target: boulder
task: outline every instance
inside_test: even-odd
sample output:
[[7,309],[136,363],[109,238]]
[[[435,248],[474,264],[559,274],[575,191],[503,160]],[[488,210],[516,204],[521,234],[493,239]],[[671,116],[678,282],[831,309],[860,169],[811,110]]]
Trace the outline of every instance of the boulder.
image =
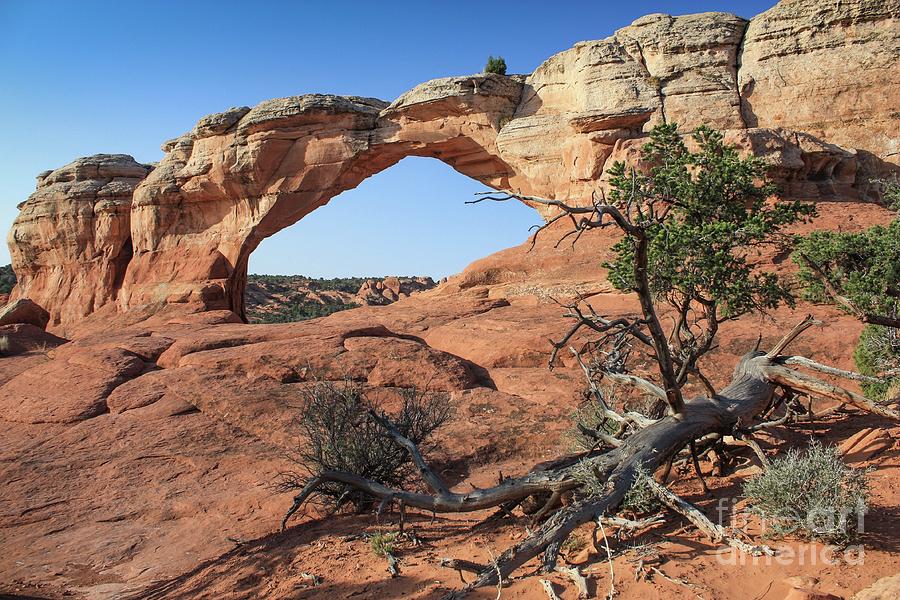
[[883,577],[870,586],[859,592],[852,597],[852,600],[894,600],[900,597],[900,573],[891,576]]
[[2,308],[0,308],[0,327],[7,325],[20,324],[29,324],[41,329],[46,329],[48,323],[50,319],[50,314],[43,308],[33,301],[27,298],[23,298],[11,302]]
[[0,326],[0,356],[13,356],[35,351],[46,352],[68,341],[45,331],[34,325],[26,323],[9,325]]

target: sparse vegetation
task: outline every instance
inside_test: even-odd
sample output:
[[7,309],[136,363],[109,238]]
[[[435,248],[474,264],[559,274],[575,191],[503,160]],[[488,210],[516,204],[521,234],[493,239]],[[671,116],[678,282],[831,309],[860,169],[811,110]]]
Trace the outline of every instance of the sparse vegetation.
[[650,486],[649,482],[652,475],[643,469],[638,469],[633,483],[625,496],[620,510],[637,514],[647,514],[660,509],[661,505],[658,498]]
[[358,307],[358,303],[337,301],[325,303],[313,300],[304,294],[296,294],[291,296],[285,304],[280,305],[277,309],[269,311],[263,311],[255,307],[248,311],[248,320],[252,323],[289,323],[323,317],[345,310]]
[[[324,472],[343,472],[393,487],[404,487],[412,470],[412,461],[408,452],[394,441],[378,418],[380,408],[378,403],[368,398],[363,384],[347,380],[343,382],[316,382],[303,392],[303,402],[297,422],[300,438],[296,458],[301,472],[282,474],[280,485],[281,489],[301,489],[311,479]],[[390,421],[399,433],[423,448],[431,448],[432,434],[449,420],[451,413],[448,397],[444,394],[422,392],[414,388],[399,389],[401,408],[390,416]],[[360,512],[371,506],[372,496],[345,483],[329,482],[319,488],[319,500],[328,511],[336,511],[350,505]]]
[[507,69],[506,63],[503,57],[495,57],[490,55],[484,68],[484,73],[492,73],[502,75],[506,75]]
[[752,510],[764,518],[766,526],[775,537],[798,534],[829,542],[840,543],[850,541],[856,533],[859,515],[864,514],[867,504],[867,492],[866,471],[846,466],[836,450],[813,440],[805,450],[790,448],[784,457],[774,460],[768,469],[745,484],[744,493],[753,503]]
[[586,548],[588,543],[586,539],[582,536],[577,534],[571,534],[561,547],[562,551],[572,554],[578,553]]
[[[521,200],[555,215],[534,236],[560,220],[570,220],[576,227],[563,237],[577,239],[587,229],[615,228],[622,234],[609,265],[611,281],[621,290],[636,294],[641,313],[606,316],[579,299],[566,306],[575,323],[552,348],[551,367],[560,351],[573,355],[584,374],[593,406],[583,408],[574,418],[579,432],[597,440],[576,439],[583,451],[540,464],[519,477],[503,477],[497,485],[455,493],[430,467],[413,437],[389,419],[368,413],[380,427],[375,438],[367,430],[358,398],[336,418],[322,415],[345,402],[329,393],[321,408],[303,411],[323,441],[340,431],[347,458],[310,454],[306,463],[319,466],[294,487],[303,487],[285,516],[283,524],[310,498],[323,497],[333,506],[352,498],[358,509],[375,500],[433,512],[466,512],[497,509],[497,519],[520,507],[539,526],[478,571],[477,578],[452,598],[460,598],[473,588],[497,584],[526,563],[542,555],[542,569],[551,572],[569,535],[581,525],[624,509],[643,513],[661,505],[686,517],[709,536],[750,554],[773,554],[771,549],[746,543],[652,478],[666,481],[676,460],[692,466],[705,488],[697,456],[714,449],[722,471],[730,453],[751,448],[769,462],[752,437],[757,430],[791,424],[800,409],[809,418],[807,407],[796,407],[799,395],[813,395],[856,407],[893,420],[900,420],[899,411],[790,367],[798,363],[808,370],[859,381],[859,375],[786,354],[787,346],[818,322],[807,316],[766,352],[750,347],[734,368],[731,383],[718,394],[701,371],[699,360],[714,347],[720,323],[752,311],[764,311],[792,301],[791,288],[775,274],[765,272],[758,256],[760,247],[774,246],[781,251],[794,240],[783,230],[815,213],[812,205],[769,200],[773,188],[765,183],[765,166],[757,157],[743,158],[719,133],[703,126],[694,132],[696,152],[689,150],[674,124],[655,126],[640,158],[643,171],[617,163],[609,172],[611,193],[594,195],[588,205],[490,191],[475,201]],[[390,443],[408,454],[399,483],[384,487],[377,475],[356,475],[354,442],[365,437],[386,445],[373,451],[391,457]],[[644,414],[619,405],[606,390],[610,384],[629,386],[644,399]],[[822,481],[833,488],[830,499],[837,503],[857,497],[856,479],[835,475]],[[427,492],[411,493],[402,483],[414,463]],[[682,388],[691,380],[705,386],[709,396],[685,401]],[[645,376],[645,365],[655,363],[656,381]],[[656,413],[655,406],[665,407],[669,415]],[[662,305],[671,321],[658,316]],[[819,528],[814,531],[828,536],[835,532]]]
[[573,451],[586,452],[593,450],[602,445],[600,434],[614,436],[619,428],[617,424],[606,416],[605,411],[595,402],[588,400],[580,405],[571,415],[573,425],[566,433],[566,439]]
[[0,266],[0,294],[9,294],[16,283],[16,277],[10,264],[5,266]]
[[369,278],[364,277],[320,278],[312,278],[299,275],[269,275],[249,274],[247,283],[266,283],[277,289],[279,285],[283,291],[290,290],[285,284],[300,282],[313,291],[340,291],[355,294],[359,289]]
[[854,358],[858,371],[865,375],[884,378],[883,382],[870,382],[864,381],[860,384],[866,395],[874,400],[892,399],[900,395],[900,330],[876,325],[867,325],[861,333],[858,344],[854,351]]
[[387,533],[377,533],[370,536],[369,541],[373,552],[377,557],[385,558],[389,555],[394,554],[395,547],[398,537],[398,533],[394,532],[389,532]]
[[[895,219],[886,226],[874,226],[856,233],[825,231],[813,232],[798,243],[793,259],[800,267],[799,278],[804,287],[804,298],[814,302],[832,302],[867,324],[861,335],[854,353],[857,369],[864,375],[885,378],[882,382],[862,382],[863,389],[870,398],[878,400],[896,396],[900,391],[900,280],[900,219]],[[882,188],[882,195],[885,205],[894,210],[900,210],[900,184],[896,179],[876,181]]]

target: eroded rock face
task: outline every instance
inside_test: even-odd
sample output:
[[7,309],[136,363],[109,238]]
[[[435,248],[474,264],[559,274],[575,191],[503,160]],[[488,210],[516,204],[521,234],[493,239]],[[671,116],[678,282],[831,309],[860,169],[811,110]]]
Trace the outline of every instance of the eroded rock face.
[[167,155],[156,170],[135,192],[132,216],[134,255],[119,298],[122,308],[153,303],[198,303],[210,308],[227,308],[243,315],[243,294],[248,256],[263,239],[292,224],[333,197],[409,155],[435,156],[470,176],[497,186],[508,172],[493,147],[498,120],[513,113],[522,85],[498,74],[436,80],[417,87],[392,104],[369,98],[310,95],[267,101],[251,109],[234,109],[202,119],[192,132],[165,145]]
[[153,172],[127,157],[103,155],[82,159],[40,178],[37,192],[26,201],[10,235],[13,263],[21,282],[12,299],[28,296],[51,311],[51,325],[71,323],[105,306],[123,311],[174,304],[231,310],[243,318],[247,260],[261,240],[292,224],[337,195],[410,155],[434,157],[491,187],[579,203],[604,184],[604,173],[613,161],[634,162],[650,128],[658,122],[677,122],[685,133],[703,122],[726,132],[730,141],[765,158],[784,195],[808,199],[861,199],[869,193],[867,181],[899,164],[897,98],[900,93],[900,0],[786,0],[750,21],[723,12],[680,16],[648,15],[603,40],[583,42],[552,57],[527,76],[478,75],[437,79],[421,84],[390,104],[377,99],[313,94],[266,101],[255,107],[237,107],[202,118],[192,131],[163,145],[166,156]]
[[900,107],[897,100],[900,87],[900,0],[782,0],[776,6],[751,20],[745,36],[740,61],[739,81],[744,119],[749,127],[789,127],[846,147],[863,149],[896,165],[900,163]]
[[51,325],[77,320],[114,301],[131,256],[130,216],[133,191],[152,169],[148,166],[140,164],[128,155],[101,154],[78,159],[67,165],[39,176],[36,190],[20,207],[21,211],[7,236],[12,262],[18,281],[9,299],[29,298],[49,312]]

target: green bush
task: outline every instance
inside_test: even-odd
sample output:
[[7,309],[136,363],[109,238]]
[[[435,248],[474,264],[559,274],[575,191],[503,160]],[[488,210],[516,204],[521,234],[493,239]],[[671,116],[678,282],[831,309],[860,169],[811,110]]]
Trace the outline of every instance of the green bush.
[[502,75],[506,75],[507,67],[506,63],[503,57],[499,57],[489,56],[486,64],[484,68],[484,73],[493,73]]
[[[793,259],[799,265],[799,280],[805,286],[804,294],[806,299],[816,302],[830,301],[823,279],[823,273],[831,286],[845,296],[862,312],[890,316],[900,314],[900,233],[900,220],[895,220],[886,226],[874,226],[857,233],[825,231],[816,231],[805,237],[797,244]],[[813,261],[818,270],[811,269],[806,260]]]
[[744,494],[753,502],[752,511],[762,516],[774,537],[798,533],[828,542],[839,543],[850,541],[857,534],[858,518],[866,510],[868,491],[865,471],[846,466],[837,451],[814,440],[806,450],[790,449],[784,457],[773,460],[768,470],[744,484]]
[[5,266],[0,266],[0,294],[9,294],[16,283],[16,277],[10,264]]
[[[327,470],[339,471],[360,476],[393,488],[402,488],[414,470],[409,454],[369,414],[369,410],[380,411],[379,404],[367,398],[362,384],[347,381],[342,383],[318,382],[303,392],[304,400],[298,417],[299,449],[294,458],[300,467],[300,473],[282,473],[278,487],[283,490],[301,489],[310,477]],[[401,406],[397,412],[388,416],[399,432],[416,444],[424,454],[429,450],[432,433],[449,420],[451,414],[448,396],[444,394],[425,394],[413,388],[399,390]],[[335,511],[351,504],[359,513],[371,506],[372,500],[367,494],[350,486],[331,481],[318,489],[318,499],[327,510]]]
[[620,510],[637,514],[644,514],[652,512],[660,508],[661,506],[659,499],[648,484],[652,475],[643,469],[638,469],[635,480],[625,497],[621,506]]
[[[854,351],[854,358],[858,371],[863,374],[877,377],[886,372],[900,369],[900,333],[897,329],[868,324],[861,333],[858,344]],[[872,383],[864,382],[860,384],[867,397],[876,400],[891,398],[900,385],[900,376],[886,379],[885,383]]]
[[394,532],[388,533],[379,533],[375,534],[370,537],[370,546],[374,554],[379,557],[386,557],[394,553],[395,545],[398,538],[398,533]]

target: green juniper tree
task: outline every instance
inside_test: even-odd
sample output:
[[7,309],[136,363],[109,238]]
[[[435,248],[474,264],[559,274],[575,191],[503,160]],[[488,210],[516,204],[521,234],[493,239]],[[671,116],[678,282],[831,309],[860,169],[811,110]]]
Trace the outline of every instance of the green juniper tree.
[[[895,396],[900,390],[900,286],[900,219],[895,219],[886,226],[877,225],[856,233],[825,231],[814,232],[799,241],[792,259],[800,266],[799,278],[804,287],[804,294],[807,299],[816,302],[832,302],[866,324],[854,354],[857,367],[862,374],[873,376],[887,375],[887,382],[863,382],[863,388],[870,397],[881,400],[890,392]],[[900,183],[896,179],[882,182],[885,205],[895,211],[900,210]]]
[[[776,190],[765,181],[765,163],[756,156],[742,157],[736,148],[725,143],[722,134],[702,125],[692,135],[696,150],[691,150],[673,124],[655,126],[641,154],[641,162],[653,165],[645,172],[618,162],[609,169],[611,191],[607,197],[586,208],[564,207],[561,215],[582,214],[575,231],[615,224],[625,235],[613,246],[614,258],[607,263],[610,281],[617,289],[637,293],[643,312],[641,319],[608,321],[592,312],[571,305],[576,322],[563,339],[555,344],[557,351],[567,346],[575,333],[584,326],[604,333],[603,344],[627,335],[649,347],[655,355],[669,404],[676,412],[683,403],[681,389],[693,375],[713,394],[713,388],[698,366],[699,359],[712,349],[720,323],[753,311],[764,311],[794,300],[787,283],[773,273],[761,272],[755,258],[763,246],[786,246],[794,239],[784,229],[813,215],[815,206],[804,202],[768,200]],[[676,317],[671,332],[664,331],[657,309],[663,307]],[[613,376],[627,366],[601,363],[598,367]]]
[[484,73],[492,73],[502,75],[506,75],[507,67],[504,57],[495,57],[490,55],[484,68]]

